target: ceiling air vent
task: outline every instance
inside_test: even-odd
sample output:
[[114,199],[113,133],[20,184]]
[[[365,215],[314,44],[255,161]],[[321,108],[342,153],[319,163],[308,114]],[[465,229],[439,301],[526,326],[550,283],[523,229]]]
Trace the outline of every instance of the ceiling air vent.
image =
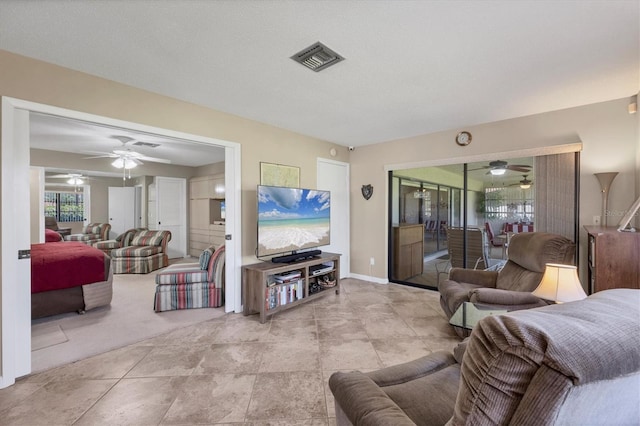
[[143,146],[153,148],[160,146],[160,144],[147,142],[138,141],[132,144],[138,146]]
[[342,56],[327,47],[321,43],[318,42],[290,57],[295,61],[316,72],[320,71],[345,59]]

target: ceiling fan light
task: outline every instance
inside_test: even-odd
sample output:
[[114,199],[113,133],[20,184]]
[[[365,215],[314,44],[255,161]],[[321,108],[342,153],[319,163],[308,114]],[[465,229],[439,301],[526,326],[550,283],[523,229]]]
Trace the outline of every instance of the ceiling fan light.
[[136,167],[138,165],[132,159],[126,158],[124,161],[124,168],[127,169],[131,169]]
[[81,185],[85,182],[82,179],[74,177],[71,177],[67,182],[68,184],[73,185]]
[[111,164],[112,166],[119,169],[124,167],[125,166],[125,162],[123,158],[119,157],[118,156]]
[[505,174],[506,170],[505,168],[494,168],[490,170],[490,173],[495,176],[500,176],[504,174]]
[[520,187],[522,189],[529,189],[531,186],[531,184],[521,184]]

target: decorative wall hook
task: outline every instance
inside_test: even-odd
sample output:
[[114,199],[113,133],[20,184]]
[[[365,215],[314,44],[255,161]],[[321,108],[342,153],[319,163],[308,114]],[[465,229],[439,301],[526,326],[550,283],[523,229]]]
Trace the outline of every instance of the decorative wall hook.
[[366,184],[368,185],[363,185],[361,189],[362,194],[365,199],[365,200],[369,200],[371,197],[373,193],[373,186],[370,184]]

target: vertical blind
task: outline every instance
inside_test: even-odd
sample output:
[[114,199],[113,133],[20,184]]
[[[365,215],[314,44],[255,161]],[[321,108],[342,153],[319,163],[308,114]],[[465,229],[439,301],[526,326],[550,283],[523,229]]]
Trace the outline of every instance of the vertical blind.
[[535,189],[536,193],[535,204],[536,230],[544,232],[559,234],[575,242],[577,238],[576,231],[576,174],[577,162],[576,153],[566,153],[534,157],[535,177]]

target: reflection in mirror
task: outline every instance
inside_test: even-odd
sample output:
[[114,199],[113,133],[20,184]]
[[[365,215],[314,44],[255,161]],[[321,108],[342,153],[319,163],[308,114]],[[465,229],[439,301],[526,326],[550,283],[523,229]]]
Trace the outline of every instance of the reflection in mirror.
[[[484,267],[491,267],[502,263],[506,255],[506,243],[509,235],[516,232],[533,231],[535,210],[535,176],[532,157],[485,161],[467,164],[466,185],[466,195],[464,164],[458,164],[393,171],[391,192],[392,224],[391,258],[390,271],[393,280],[436,289],[439,279],[445,279],[450,267],[447,237],[447,227],[464,227],[482,229],[486,262],[478,263]],[[407,227],[421,226],[421,245],[412,242],[417,232]],[[422,264],[416,265],[418,257],[422,259]],[[418,246],[421,253],[415,253]],[[475,264],[466,266],[473,268]]]

